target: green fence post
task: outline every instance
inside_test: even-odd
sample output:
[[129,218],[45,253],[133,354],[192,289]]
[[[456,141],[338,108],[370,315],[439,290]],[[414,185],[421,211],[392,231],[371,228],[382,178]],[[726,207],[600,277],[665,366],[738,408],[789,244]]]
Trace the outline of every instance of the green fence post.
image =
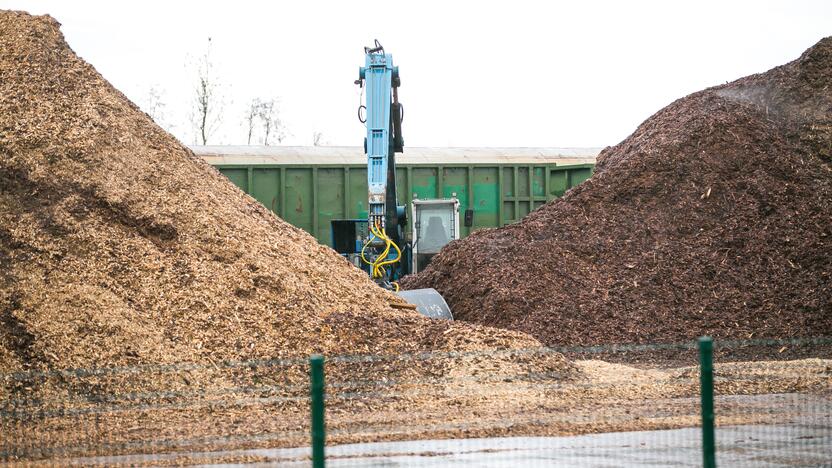
[[312,464],[313,468],[324,468],[325,464],[325,456],[324,452],[325,442],[324,399],[324,357],[321,355],[314,355],[310,357],[310,371],[311,385],[310,389],[311,403],[311,431],[312,453]]
[[710,337],[704,336],[699,339],[698,343],[700,359],[700,381],[701,403],[702,433],[703,463],[703,468],[716,468],[716,463],[715,459],[714,410],[713,369],[713,343]]

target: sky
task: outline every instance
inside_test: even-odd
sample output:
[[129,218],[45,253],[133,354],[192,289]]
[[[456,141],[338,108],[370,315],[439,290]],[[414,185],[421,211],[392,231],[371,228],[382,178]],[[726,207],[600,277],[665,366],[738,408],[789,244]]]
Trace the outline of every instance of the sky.
[[157,121],[188,145],[195,142],[190,119],[195,104],[196,62],[211,43],[211,57],[223,104],[222,122],[208,144],[247,144],[246,109],[253,98],[275,99],[288,134],[282,145],[311,145],[316,132],[324,145],[360,146],[366,133],[356,114],[361,94],[353,83],[364,60],[363,47],[378,39],[400,68],[402,84],[398,94],[405,108],[403,131],[406,146],[440,146],[601,147],[618,143],[653,113],[684,95],[791,61],[824,36],[832,35],[832,1],[583,1],[577,2],[505,1],[333,2],[312,1],[133,1],[0,0],[0,7],[56,17],[71,48],[143,109],[149,110],[151,88],[161,94],[162,112]]

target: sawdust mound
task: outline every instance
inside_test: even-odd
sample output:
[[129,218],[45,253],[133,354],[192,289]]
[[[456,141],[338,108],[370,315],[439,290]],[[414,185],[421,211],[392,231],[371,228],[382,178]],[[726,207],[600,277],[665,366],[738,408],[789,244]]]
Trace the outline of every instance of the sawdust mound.
[[584,344],[686,340],[706,333],[722,339],[832,335],[832,60],[832,37],[823,39],[792,63],[679,99],[649,118],[626,140],[601,152],[594,176],[559,199],[550,202],[515,225],[480,231],[445,248],[421,274],[405,280],[405,287],[434,287],[442,293],[459,319],[528,332],[546,344]]
[[0,12],[0,371],[181,362],[212,363],[227,360],[304,356],[310,353],[396,353],[431,349],[539,346],[527,335],[458,323],[436,322],[388,307],[399,299],[374,285],[365,275],[301,230],[282,221],[230,183],[159,127],[68,47],[55,20],[19,12]]

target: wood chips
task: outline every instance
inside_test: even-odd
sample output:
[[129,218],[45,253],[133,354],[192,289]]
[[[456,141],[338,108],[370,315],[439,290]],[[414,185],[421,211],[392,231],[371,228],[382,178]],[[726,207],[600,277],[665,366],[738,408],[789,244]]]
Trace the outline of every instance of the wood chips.
[[[513,349],[540,347],[540,342],[523,333],[461,322],[434,321],[392,306],[399,298],[375,286],[367,276],[306,233],[283,222],[174,140],[69,49],[52,17],[0,11],[0,413],[0,461],[67,465],[70,457],[118,454],[178,452],[184,464],[201,461],[192,451],[308,444],[308,370],[302,358],[315,351],[327,354],[327,421],[330,443],[425,438],[561,434],[690,426],[697,421],[695,368],[640,369],[594,361],[569,363],[559,353]],[[618,149],[606,150],[599,176],[514,227],[476,234],[447,248],[419,280],[437,285],[466,319],[526,330],[552,342],[595,342],[610,339],[671,337],[669,313],[686,316],[716,282],[691,283],[709,274],[731,287],[712,291],[734,308],[741,288],[756,289],[760,296],[736,322],[743,323],[778,306],[790,312],[800,300],[809,318],[792,324],[799,331],[830,324],[817,311],[829,309],[828,240],[798,234],[829,232],[828,176],[813,156],[792,151],[774,124],[763,123],[751,105],[709,95],[707,113],[686,113],[682,100],[668,121],[655,118]],[[774,163],[782,180],[759,179],[760,195],[778,210],[781,198],[823,200],[827,207],[810,204],[816,211],[778,211],[756,227],[773,230],[765,237],[738,238],[737,226],[751,227],[745,210],[723,211],[721,203],[749,204],[753,196],[720,178],[686,176],[702,173],[697,164],[668,163],[648,143],[659,138],[691,151],[716,139],[725,145],[701,164],[726,165],[729,174],[763,174]],[[725,392],[815,392],[828,388],[829,362],[820,360],[764,366],[751,363],[735,372],[763,378]],[[735,118],[737,108],[757,126],[737,136],[763,138],[768,147],[733,142],[719,122]],[[736,257],[775,240],[795,253],[749,263]],[[743,164],[720,156],[745,146],[762,155],[773,147],[782,158],[766,165],[749,156]],[[788,273],[766,282],[736,282],[736,266]],[[681,237],[671,235],[671,216],[657,196],[673,192],[676,211],[686,215]],[[702,324],[681,327],[688,333],[720,327],[731,331],[734,322],[714,321],[703,301]],[[686,249],[670,248],[680,241],[707,246],[698,265],[682,270],[677,264],[692,260]],[[776,419],[763,408],[730,423]],[[660,130],[668,125],[685,125],[700,137]],[[782,281],[792,281],[794,299],[784,300]],[[381,358],[332,358],[336,354],[388,355]],[[678,174],[672,191],[658,174]],[[631,145],[648,153],[630,157],[620,152]],[[654,333],[647,333],[639,311],[647,311]],[[801,228],[786,230],[772,220],[781,218]],[[691,206],[713,218],[693,216],[683,209]],[[98,371],[57,369],[117,366]],[[736,245],[730,249],[716,240],[721,235]],[[458,352],[400,356],[429,350]],[[807,173],[819,181],[803,185]]]
[[[479,231],[446,247],[423,272],[402,282],[406,288],[434,287],[444,296],[458,319],[527,332],[549,345],[588,345],[612,343],[649,343],[691,340],[704,333],[722,339],[814,337],[832,334],[832,115],[832,40],[830,36],[806,51],[799,59],[767,72],[693,94],[670,104],[642,124],[628,139],[601,152],[594,176],[562,197],[546,204],[515,225]],[[788,348],[778,358],[799,358],[798,348]]]
[[399,298],[375,286],[366,275],[300,229],[281,220],[236,187],[158,126],[70,49],[52,17],[5,11],[0,13],[0,371],[181,362],[211,363],[220,361],[305,356],[311,353],[394,353],[430,350],[535,346],[540,344],[526,335],[460,323],[431,321],[413,312],[390,308]]

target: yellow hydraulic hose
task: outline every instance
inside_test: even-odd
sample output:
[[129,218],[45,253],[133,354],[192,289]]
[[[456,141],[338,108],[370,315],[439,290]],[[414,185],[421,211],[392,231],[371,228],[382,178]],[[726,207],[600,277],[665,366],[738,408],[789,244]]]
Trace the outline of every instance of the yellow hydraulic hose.
[[[385,231],[382,229],[382,234],[384,235],[384,239],[391,245],[393,246],[397,253],[397,255],[394,259],[387,261],[383,261],[379,264],[380,268],[382,266],[393,264],[397,262],[401,259],[401,251],[399,247],[387,236]],[[385,256],[381,258],[387,258]]]
[[367,260],[364,253],[367,246],[371,243],[373,238],[371,238],[367,240],[362,247],[361,252],[361,258],[366,264],[371,265],[374,263]]
[[400,261],[401,257],[401,251],[399,247],[389,237],[386,233],[386,231],[382,228],[379,233],[378,229],[376,234],[381,234],[381,238],[384,239],[387,244],[387,248],[385,252],[389,253],[389,247],[391,246],[397,251],[397,255],[394,259],[390,260],[385,260],[387,257],[386,253],[379,257],[381,260],[377,265],[380,271],[380,273],[383,272],[382,268],[386,265],[390,265]]
[[[373,277],[376,278],[381,276],[381,274],[377,267],[378,259],[377,259],[372,262],[366,259],[365,252],[367,246],[371,244],[374,238],[381,238],[376,230],[371,225],[370,229],[373,236],[362,246],[361,253],[361,258],[366,264],[370,265]],[[389,245],[383,254],[386,256],[389,251]]]
[[382,263],[382,259],[386,258],[389,253],[390,248],[390,244],[387,243],[384,251],[378,256],[374,265],[374,269],[375,277],[380,278],[383,276],[383,270],[381,267]]
[[383,271],[380,266],[383,261],[389,253],[391,241],[387,238],[382,229],[377,225],[370,228],[373,235],[385,241],[385,248],[383,252],[378,256],[376,258],[372,265],[373,273],[373,278],[379,278],[383,276]]
[[[400,261],[401,257],[401,250],[387,235],[385,230],[375,223],[370,226],[372,237],[362,246],[361,253],[361,259],[366,263],[371,266],[372,274],[374,278],[383,277],[384,273],[383,267]],[[366,247],[371,243],[374,238],[378,238],[385,241],[385,250],[372,262],[366,259],[365,254]],[[391,246],[396,250],[397,256],[391,260],[385,260],[389,253]],[[396,287],[398,291],[397,283]]]
[[[378,261],[378,256],[376,256],[376,257],[371,264],[371,271],[373,279],[378,277],[377,265]],[[377,230],[376,232],[375,224],[374,224],[370,226],[370,230],[373,237],[374,238],[381,238],[378,234]]]

